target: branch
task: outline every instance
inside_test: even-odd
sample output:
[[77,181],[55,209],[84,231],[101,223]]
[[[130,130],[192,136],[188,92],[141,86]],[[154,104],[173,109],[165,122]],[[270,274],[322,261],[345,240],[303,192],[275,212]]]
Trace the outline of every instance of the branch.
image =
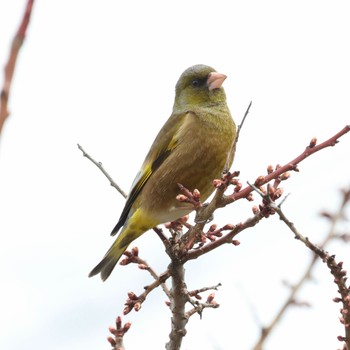
[[0,134],[6,118],[9,116],[8,105],[8,101],[14,72],[16,65],[18,54],[23,43],[25,38],[27,28],[29,24],[30,19],[34,2],[34,0],[28,0],[26,6],[25,12],[19,27],[15,36],[12,43],[9,56],[8,61],[4,69],[4,82],[0,98]]
[[350,189],[342,191],[343,197],[341,204],[336,214],[332,216],[329,215],[325,216],[331,219],[330,231],[320,246],[313,244],[308,238],[304,236],[298,231],[293,223],[286,217],[281,208],[281,204],[277,205],[268,195],[258,191],[263,198],[268,201],[272,209],[278,214],[280,218],[290,229],[294,234],[296,239],[300,240],[307,247],[315,253],[312,260],[309,265],[304,274],[297,284],[291,290],[290,295],[268,327],[264,327],[260,338],[253,349],[256,350],[262,350],[265,342],[267,338],[271,333],[276,324],[280,321],[281,317],[289,306],[295,303],[297,293],[304,282],[310,277],[312,270],[319,257],[326,263],[331,273],[335,277],[334,281],[337,285],[341,298],[334,298],[333,302],[343,302],[343,307],[341,313],[340,322],[344,324],[345,332],[345,336],[338,336],[338,340],[345,342],[347,349],[350,349],[350,289],[346,284],[347,279],[346,275],[346,271],[342,269],[343,262],[337,263],[334,255],[329,255],[324,249],[330,240],[337,237],[335,229],[336,225],[344,216],[345,207],[350,202]]
[[236,152],[236,148],[241,130],[251,107],[252,103],[252,100],[249,104],[245,113],[240,124],[241,125],[238,125],[236,136],[234,140],[229,153],[227,157],[226,163],[224,168],[223,173],[227,173],[229,171],[230,167],[230,161],[235,153]]
[[111,186],[114,187],[125,199],[127,196],[127,195],[112,178],[107,172],[104,168],[101,162],[98,162],[93,159],[83,148],[83,147],[78,144],[77,143],[78,148],[83,154],[83,156],[90,160],[92,163],[96,165],[107,178],[109,181]]
[[171,294],[167,287],[165,283],[170,276],[170,274],[168,270],[163,273],[159,275],[149,266],[145,260],[141,259],[138,255],[138,248],[134,247],[131,252],[127,251],[124,252],[125,258],[119,263],[122,265],[126,265],[132,263],[136,263],[141,270],[145,270],[149,272],[155,281],[151,284],[144,287],[144,292],[137,296],[135,293],[131,292],[128,293],[128,298],[125,304],[126,306],[123,312],[124,315],[128,314],[132,310],[139,311],[148,294],[158,287],[161,286],[164,292],[170,300]]
[[312,243],[309,239],[301,234],[296,228],[292,222],[290,222],[278,206],[275,207],[276,211],[280,217],[293,232],[295,234],[295,238],[299,240],[304,243],[307,247],[319,256],[327,265],[331,273],[334,277],[334,283],[336,283],[338,287],[338,292],[342,298],[334,301],[343,303],[343,307],[341,310],[342,315],[339,321],[344,324],[345,332],[345,337],[338,336],[338,340],[346,342],[347,349],[350,349],[350,290],[346,283],[347,279],[346,275],[346,271],[342,269],[343,262],[337,263],[335,259],[335,255],[330,255],[325,251]]
[[202,313],[205,308],[217,308],[220,306],[215,300],[214,302],[215,294],[216,293],[211,293],[207,298],[205,303],[197,301],[199,300],[194,300],[190,297],[193,296],[197,299],[202,299],[202,297],[198,294],[205,291],[210,290],[217,290],[218,287],[222,285],[220,283],[215,286],[210,287],[206,287],[190,292],[188,292],[189,301],[194,307],[190,310],[186,312],[185,317],[189,318],[193,315],[197,313],[198,314],[202,317]]
[[188,297],[187,292],[185,281],[185,270],[182,262],[172,260],[168,268],[172,277],[172,283],[170,304],[170,308],[172,313],[171,322],[171,331],[169,335],[169,341],[166,345],[166,350],[177,350],[181,348],[182,339],[186,334],[187,332],[185,328],[188,322],[189,318],[185,314],[185,305],[188,301]]
[[[278,179],[281,175],[289,171],[298,171],[297,165],[308,157],[317,152],[325,148],[335,146],[339,142],[338,139],[343,136],[350,131],[350,125],[347,125],[341,130],[336,134],[329,139],[320,144],[316,146],[317,139],[313,138],[303,152],[297,157],[283,166],[278,166],[276,170],[271,172],[266,176],[260,176],[255,182],[255,186],[261,186],[269,182],[274,179]],[[251,186],[247,186],[247,187],[240,191],[224,198],[219,203],[222,207],[239,199],[245,198],[254,190]]]
[[258,212],[257,214],[238,224],[234,226],[232,230],[228,233],[220,238],[210,242],[203,246],[198,249],[193,249],[187,253],[186,260],[191,260],[196,259],[200,256],[222,245],[227,243],[232,244],[236,246],[240,244],[240,242],[236,240],[233,240],[234,237],[244,230],[248,228],[253,227],[263,218]]

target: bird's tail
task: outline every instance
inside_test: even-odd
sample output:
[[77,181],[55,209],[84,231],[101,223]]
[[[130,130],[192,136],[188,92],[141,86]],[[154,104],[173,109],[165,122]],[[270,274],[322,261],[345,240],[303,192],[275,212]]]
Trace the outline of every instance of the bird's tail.
[[95,266],[91,272],[89,273],[89,277],[95,276],[96,275],[100,273],[101,275],[101,279],[104,281],[108,278],[117,263],[125,250],[126,250],[127,246],[123,247],[115,247],[115,244],[113,244],[109,251],[106,254],[99,264]]
[[131,232],[127,227],[125,230],[121,232],[113,244],[107,252],[104,257],[99,264],[95,266],[89,274],[89,278],[100,273],[101,275],[101,279],[104,281],[109,277],[115,266],[130,243],[141,234],[135,234],[135,232]]
[[101,274],[101,278],[104,282],[108,278],[120,258],[131,242],[137,238],[149,229],[157,225],[160,222],[155,220],[150,219],[148,215],[143,210],[137,209],[133,214],[128,220],[128,223],[123,229],[100,263],[90,272],[89,277],[91,277],[100,273]]

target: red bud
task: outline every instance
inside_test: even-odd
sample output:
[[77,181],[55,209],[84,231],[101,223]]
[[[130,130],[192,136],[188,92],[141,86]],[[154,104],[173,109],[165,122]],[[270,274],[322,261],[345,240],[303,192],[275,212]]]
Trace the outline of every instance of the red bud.
[[254,185],[258,187],[259,187],[264,184],[265,180],[265,177],[264,176],[260,176],[255,180]]
[[109,332],[115,335],[116,335],[117,332],[115,328],[111,326],[107,329],[109,329]]
[[137,311],[139,311],[141,308],[141,302],[136,302],[134,306],[134,310]]
[[139,269],[144,270],[149,270],[149,266],[145,264],[139,264],[138,267]]
[[256,215],[260,213],[260,211],[258,207],[257,206],[253,206],[252,209],[254,215]]
[[127,322],[127,324],[126,322],[123,328],[125,334],[131,327],[131,322]]
[[310,142],[309,147],[311,148],[315,147],[317,143],[317,140],[314,136]]
[[199,199],[200,197],[200,191],[198,189],[194,189],[193,193],[193,197],[196,199]]
[[110,344],[112,347],[116,346],[116,342],[114,338],[110,336],[107,338],[107,339]]
[[210,293],[207,299],[207,303],[212,303],[212,301],[213,301],[215,297],[215,293],[211,293],[211,295]]
[[235,226],[232,224],[227,224],[221,229],[226,230],[233,230]]
[[138,298],[134,292],[128,292],[127,294],[130,300],[137,300]]

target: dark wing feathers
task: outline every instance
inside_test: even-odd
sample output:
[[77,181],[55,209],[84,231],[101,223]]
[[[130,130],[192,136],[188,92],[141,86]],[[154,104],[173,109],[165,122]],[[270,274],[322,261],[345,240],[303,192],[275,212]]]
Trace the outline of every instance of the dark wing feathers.
[[186,114],[180,114],[171,116],[161,130],[157,136],[146,158],[140,171],[136,177],[132,186],[132,188],[118,222],[110,234],[114,236],[126,222],[131,208],[142,189],[152,174],[153,174],[176,147],[178,143],[178,131]]

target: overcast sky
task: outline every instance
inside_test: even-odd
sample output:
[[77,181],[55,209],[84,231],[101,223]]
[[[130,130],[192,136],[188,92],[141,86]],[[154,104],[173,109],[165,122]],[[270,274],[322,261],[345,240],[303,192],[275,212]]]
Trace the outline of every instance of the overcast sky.
[[[83,350],[110,349],[106,339],[108,327],[122,311],[128,290],[139,294],[152,279],[134,266],[117,267],[105,284],[97,277],[90,279],[86,275],[100,260],[113,241],[109,234],[119,217],[124,201],[94,165],[84,158],[76,146],[79,142],[96,160],[101,161],[117,183],[127,192],[155,136],[171,112],[176,81],[185,68],[198,63],[208,64],[228,76],[224,84],[233,118],[239,123],[250,101],[253,105],[241,135],[233,170],[241,170],[241,182],[252,181],[265,172],[266,166],[286,163],[301,153],[313,136],[322,142],[350,123],[350,39],[349,2],[344,0],[244,1],[112,1],[53,0],[36,2],[25,42],[18,60],[9,103],[11,114],[3,130],[0,141],[0,311],[0,348],[10,350],[20,349]],[[196,315],[190,319],[183,349],[250,349],[259,335],[260,327],[270,321],[289,292],[281,281],[296,282],[312,256],[275,216],[238,236],[241,245],[237,247],[225,246],[186,266],[189,289],[223,283],[215,297],[221,308],[205,311],[201,321]],[[346,135],[336,147],[324,150],[306,160],[283,186],[290,195],[283,207],[287,215],[303,233],[319,243],[327,231],[327,222],[317,216],[322,209],[336,210],[340,202],[339,189],[350,185],[350,135]],[[300,300],[312,303],[312,308],[294,308],[287,313],[266,346],[266,350],[285,349],[335,349],[340,346],[336,336],[344,333],[338,319],[340,306],[332,302],[337,290],[326,267],[321,263],[316,269],[313,281],[307,284],[299,295]],[[170,329],[170,314],[164,303],[165,296],[160,290],[151,294],[139,313],[132,313],[122,319],[133,323],[125,339],[126,349],[163,349]],[[24,10],[25,0],[0,1],[0,67],[6,63],[10,44]],[[169,262],[158,236],[149,232],[136,241],[141,255],[159,272],[163,272]],[[240,201],[216,214],[215,221],[218,225],[235,224],[251,216],[252,203]],[[328,248],[350,269],[350,246],[335,244]],[[0,85],[4,81],[1,68]]]

